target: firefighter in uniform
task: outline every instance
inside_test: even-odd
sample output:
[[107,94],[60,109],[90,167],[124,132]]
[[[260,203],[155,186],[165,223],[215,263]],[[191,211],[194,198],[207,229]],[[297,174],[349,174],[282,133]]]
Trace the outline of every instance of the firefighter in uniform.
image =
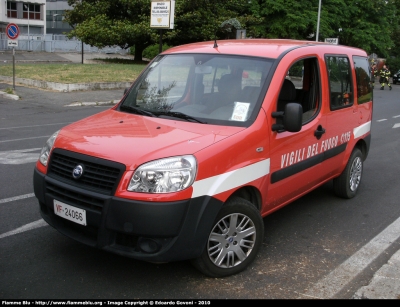
[[378,71],[375,63],[372,63],[371,70],[371,87],[374,88],[375,83],[375,79],[378,73]]
[[384,90],[384,88],[385,85],[386,83],[391,91],[392,88],[389,81],[390,80],[390,76],[391,72],[390,71],[387,67],[388,66],[384,65],[383,66],[379,73],[380,77],[379,81],[381,85],[381,90]]

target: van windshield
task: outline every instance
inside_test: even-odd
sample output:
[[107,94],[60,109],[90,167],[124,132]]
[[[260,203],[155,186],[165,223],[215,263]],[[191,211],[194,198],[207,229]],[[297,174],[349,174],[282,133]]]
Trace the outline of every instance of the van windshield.
[[177,119],[191,122],[237,126],[248,126],[256,117],[262,101],[259,97],[264,97],[262,90],[265,80],[270,70],[273,60],[264,58],[224,55],[196,54],[174,54],[156,57],[134,83],[119,108],[123,112],[130,112],[146,116],[155,116],[170,119]]

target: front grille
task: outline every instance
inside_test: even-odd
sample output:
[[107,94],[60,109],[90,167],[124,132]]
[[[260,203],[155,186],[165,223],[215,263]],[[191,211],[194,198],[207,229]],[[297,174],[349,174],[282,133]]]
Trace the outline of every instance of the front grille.
[[[51,156],[49,167],[48,176],[83,189],[88,189],[106,195],[111,195],[115,192],[122,174],[125,170],[125,166],[122,164],[71,152],[59,149],[55,149]],[[72,175],[74,168],[78,165],[82,165],[84,169],[83,174],[79,179],[74,179]]]
[[46,193],[50,195],[53,198],[68,204],[76,206],[85,209],[91,209],[95,211],[100,213],[104,205],[104,200],[85,194],[79,193],[63,187],[47,182],[46,187]]

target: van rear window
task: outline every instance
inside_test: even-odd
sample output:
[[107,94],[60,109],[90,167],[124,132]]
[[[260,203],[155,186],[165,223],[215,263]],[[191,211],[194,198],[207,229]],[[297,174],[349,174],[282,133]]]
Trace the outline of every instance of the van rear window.
[[371,71],[369,63],[367,57],[353,56],[354,65],[355,65],[356,76],[357,88],[357,92],[358,104],[366,103],[372,100],[373,94],[371,84]]
[[353,83],[351,71],[350,63],[348,58],[344,56],[330,55],[326,55],[325,58],[328,72],[329,76],[330,100],[330,104],[331,110],[347,107],[353,105],[354,101],[354,96]]

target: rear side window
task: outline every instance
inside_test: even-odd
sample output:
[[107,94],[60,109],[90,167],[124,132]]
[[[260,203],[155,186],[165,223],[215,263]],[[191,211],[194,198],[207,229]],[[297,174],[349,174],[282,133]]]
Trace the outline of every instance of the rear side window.
[[347,107],[354,103],[354,94],[352,82],[351,71],[350,63],[348,58],[344,56],[328,55],[325,57],[329,78],[330,100],[330,104],[331,110]]
[[372,100],[373,93],[371,86],[371,71],[369,63],[367,57],[355,56],[353,58],[354,63],[356,75],[357,93],[358,104],[366,103]]

